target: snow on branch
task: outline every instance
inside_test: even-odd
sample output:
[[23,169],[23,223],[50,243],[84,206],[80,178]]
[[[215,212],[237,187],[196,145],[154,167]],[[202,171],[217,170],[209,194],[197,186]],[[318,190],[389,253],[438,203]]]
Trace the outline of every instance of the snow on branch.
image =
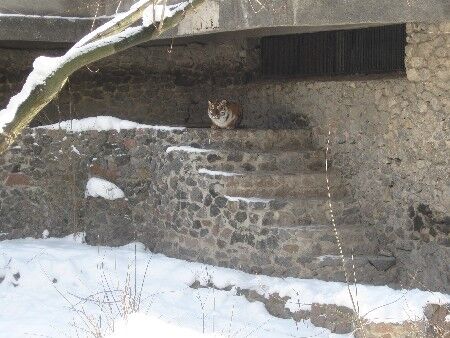
[[[100,38],[105,37],[115,32],[120,31],[128,27],[137,21],[143,16],[144,10],[152,4],[152,0],[140,0],[132,6],[129,11],[117,14],[113,19],[107,22],[91,32],[84,37],[72,47],[72,49],[80,47]],[[158,3],[162,0],[157,0],[156,3]]]
[[19,93],[11,98],[6,108],[0,111],[0,132],[3,132],[5,126],[13,120],[19,107],[30,95],[33,90],[40,84],[45,84],[46,79],[50,77],[56,70],[59,66],[60,62],[60,57],[51,57],[39,56],[33,63],[33,70],[28,77],[20,93]]
[[166,5],[152,5],[146,8],[143,13],[143,24],[146,28],[155,22],[159,22],[165,18],[172,17],[177,11],[182,11],[188,6],[190,2],[186,1],[187,2],[182,2],[177,4],[165,6]]

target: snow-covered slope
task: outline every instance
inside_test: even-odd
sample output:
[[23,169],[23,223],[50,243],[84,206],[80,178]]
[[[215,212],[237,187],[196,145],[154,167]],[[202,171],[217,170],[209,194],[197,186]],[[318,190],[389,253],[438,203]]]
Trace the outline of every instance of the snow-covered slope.
[[[346,286],[338,283],[290,278],[285,279],[253,275],[233,270],[173,259],[146,251],[141,244],[133,244],[120,248],[94,247],[81,243],[82,236],[70,236],[64,239],[26,239],[0,242],[0,332],[10,338],[34,336],[57,337],[77,337],[77,333],[83,338],[92,327],[100,328],[105,333],[112,334],[113,322],[115,331],[111,338],[134,337],[147,337],[149,333],[153,333],[152,337],[204,337],[203,332],[210,336],[255,337],[287,337],[294,336],[339,337],[325,329],[314,327],[308,320],[300,323],[270,316],[262,304],[258,302],[249,303],[244,297],[236,295],[236,288],[226,291],[208,288],[190,288],[193,282],[198,281],[205,286],[209,281],[220,288],[231,286],[255,290],[261,294],[269,295],[276,292],[289,298],[286,306],[294,310],[300,308],[307,309],[313,302],[351,306]],[[381,287],[358,285],[358,299],[362,314],[367,314],[366,318],[375,322],[395,322],[422,317],[424,305],[428,302],[441,303],[450,303],[450,296],[416,290],[404,291]],[[127,304],[135,304],[132,299],[123,295],[134,295],[134,289],[139,296],[139,313],[129,316],[127,321],[121,319],[127,310]],[[126,286],[130,287],[130,292],[124,293]]]

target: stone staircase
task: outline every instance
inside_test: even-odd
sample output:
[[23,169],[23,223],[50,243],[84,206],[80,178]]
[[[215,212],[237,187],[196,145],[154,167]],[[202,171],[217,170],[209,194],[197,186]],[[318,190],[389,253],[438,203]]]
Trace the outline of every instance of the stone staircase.
[[[325,175],[325,151],[314,145],[311,130],[259,130],[161,129],[157,128],[116,132],[89,132],[77,137],[60,130],[30,130],[2,161],[0,168],[5,182],[0,193],[2,231],[4,238],[39,236],[48,228],[53,236],[63,236],[81,230],[86,231],[89,244],[124,245],[136,237],[151,250],[174,257],[245,270],[249,272],[281,276],[291,276],[340,281],[345,280],[335,234],[330,221]],[[347,271],[357,270],[357,279],[362,282],[385,284],[396,281],[395,258],[380,256],[384,243],[376,229],[361,223],[358,209],[351,197],[352,191],[336,169],[331,166],[330,173],[333,208],[343,249],[348,262]],[[112,201],[98,198],[85,198],[86,181],[94,175],[114,183],[124,191],[127,198]],[[66,168],[72,168],[77,174],[76,181]]]
[[[327,193],[324,150],[314,146],[310,130],[197,130],[195,140],[169,150],[169,159],[183,162],[187,185],[185,192],[189,193],[194,184],[207,194],[198,211],[191,214],[193,223],[201,224],[208,219],[219,225],[219,237],[223,229],[230,229],[232,237],[216,240],[221,247],[217,256],[232,260],[231,256],[239,256],[238,262],[243,268],[268,273],[306,277],[316,277],[331,280],[343,280],[342,265],[334,231],[331,224]],[[360,224],[358,211],[354,206],[344,181],[331,165],[329,173],[334,215],[337,221],[340,237],[347,259],[353,254],[353,263],[364,281],[375,283],[386,283],[386,272],[395,263],[392,257],[378,256],[379,244],[374,230]],[[243,252],[253,257],[246,261]],[[213,263],[228,264],[221,262],[213,259]],[[264,260],[270,262],[265,265]]]

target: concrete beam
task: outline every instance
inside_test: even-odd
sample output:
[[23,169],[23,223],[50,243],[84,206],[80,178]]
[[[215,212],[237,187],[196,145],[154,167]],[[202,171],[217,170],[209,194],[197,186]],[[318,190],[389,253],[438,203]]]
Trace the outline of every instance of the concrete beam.
[[[450,20],[450,2],[446,0],[333,0],[209,0],[193,15],[186,18],[179,27],[165,34],[161,39],[228,32],[243,31],[264,32],[269,35],[272,30],[279,34],[285,32],[296,32],[322,30],[326,27],[337,29],[349,27],[378,25],[409,22],[434,22]],[[74,43],[91,29],[92,19],[96,12],[100,15],[112,15],[118,6],[112,1],[101,0],[99,7],[93,8],[91,0],[43,0],[37,5],[27,0],[3,0],[0,10],[24,13],[60,15],[65,17],[20,16],[14,15],[0,17],[0,41],[64,43]],[[121,9],[126,10],[131,4],[131,0],[122,1]],[[169,0],[169,3],[175,3],[180,0]],[[98,19],[99,24],[107,19]]]
[[93,17],[96,15],[102,16],[115,14],[119,4],[120,4],[119,10],[123,11],[129,8],[135,1],[131,0],[100,0],[96,1],[88,0],[40,0],[36,1],[24,0],[2,0],[0,4],[0,13],[19,14],[49,16],[80,17]]

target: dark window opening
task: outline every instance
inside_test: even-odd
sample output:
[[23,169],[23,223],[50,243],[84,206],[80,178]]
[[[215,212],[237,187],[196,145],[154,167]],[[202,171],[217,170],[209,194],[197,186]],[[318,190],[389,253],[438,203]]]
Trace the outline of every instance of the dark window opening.
[[405,55],[406,35],[405,24],[359,29],[334,31],[278,36],[265,37],[261,39],[262,77],[299,77],[378,74],[395,73],[405,73],[404,59]]

